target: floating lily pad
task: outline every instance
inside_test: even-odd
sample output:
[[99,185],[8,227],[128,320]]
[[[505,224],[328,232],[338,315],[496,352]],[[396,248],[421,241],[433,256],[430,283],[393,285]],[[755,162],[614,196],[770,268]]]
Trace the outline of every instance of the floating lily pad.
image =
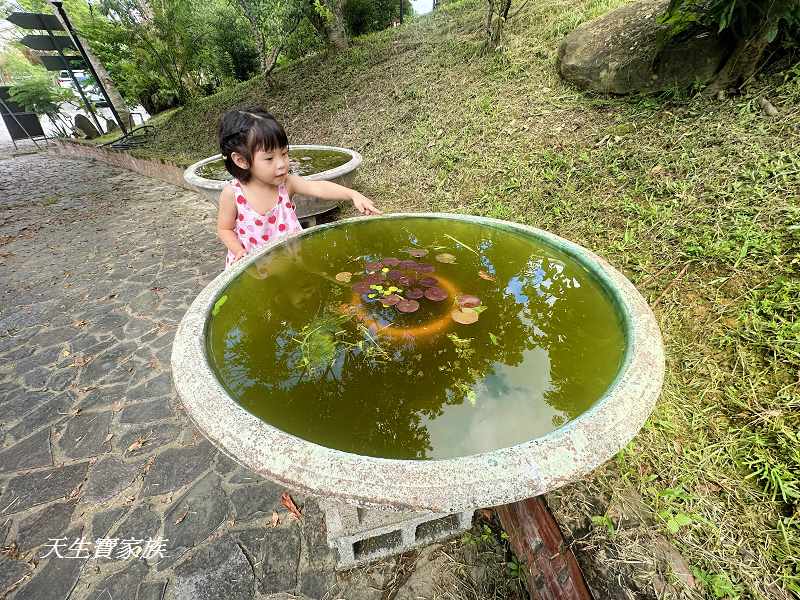
[[426,263],[417,263],[416,269],[415,270],[421,273],[430,273],[434,272],[435,268],[434,266]]
[[490,281],[495,281],[495,277],[487,272],[481,269],[478,273],[479,277],[480,277],[485,280]]
[[435,278],[431,277],[426,277],[424,278],[423,278],[418,281],[419,285],[421,285],[425,287],[433,287],[438,285],[438,281]]
[[362,281],[372,284],[376,284],[384,282],[385,276],[379,272],[368,275],[364,277]]
[[415,280],[407,276],[401,276],[396,279],[398,284],[407,287],[412,286]]
[[376,293],[362,293],[360,297],[364,303],[368,303],[375,302],[378,300],[377,295]]
[[428,287],[424,292],[424,296],[428,299],[435,302],[441,301],[447,298],[448,296],[447,292],[443,289],[439,287]]
[[401,277],[403,276],[402,272],[398,270],[391,270],[386,274],[387,278],[396,281]]
[[399,312],[406,313],[410,313],[414,312],[418,310],[420,306],[416,300],[411,299],[407,299],[401,301],[397,303],[395,307]]
[[408,253],[412,256],[416,258],[420,258],[425,256],[428,254],[428,250],[422,249],[415,249],[413,248],[408,250]]
[[481,304],[481,300],[477,296],[464,294],[457,297],[456,300],[457,304],[463,308],[473,308],[478,306]]
[[365,264],[365,270],[368,272],[373,272],[378,271],[383,267],[382,263],[378,262],[371,262]]
[[389,257],[387,258],[383,258],[381,262],[384,266],[389,267],[394,267],[400,264],[402,262],[398,259],[393,257]]
[[344,283],[348,283],[350,282],[352,277],[352,273],[350,272],[341,272],[336,274],[335,279],[339,282]]
[[415,300],[424,297],[424,291],[419,288],[412,288],[405,291],[405,298]]
[[449,264],[454,264],[456,261],[456,257],[449,253],[436,254],[435,259],[439,262]]
[[467,308],[460,310],[453,310],[451,313],[451,317],[456,323],[467,325],[472,324],[478,321],[479,317],[478,313],[473,310],[469,308]]
[[384,306],[392,306],[397,304],[403,300],[403,298],[396,294],[390,294],[390,295],[379,299]]
[[362,281],[353,285],[351,288],[355,293],[362,294],[371,293],[370,283],[366,281]]
[[404,260],[406,261],[401,261],[399,264],[399,268],[403,269],[404,270],[416,270],[418,266],[418,262],[411,260]]

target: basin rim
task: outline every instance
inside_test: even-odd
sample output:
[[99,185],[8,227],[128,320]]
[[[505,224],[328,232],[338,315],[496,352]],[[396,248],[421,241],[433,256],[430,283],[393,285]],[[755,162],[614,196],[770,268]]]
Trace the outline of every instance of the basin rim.
[[[289,144],[289,150],[324,150],[337,151],[351,156],[350,160],[346,163],[337,167],[302,177],[310,181],[329,181],[348,174],[358,168],[363,160],[362,155],[354,150],[346,148],[333,146],[310,144]],[[184,174],[184,180],[191,185],[203,189],[212,191],[217,190],[221,191],[230,181],[210,179],[200,176],[196,171],[209,163],[214,162],[222,158],[222,154],[216,154],[196,162],[185,169]]]
[[449,219],[514,230],[534,237],[565,252],[589,269],[614,297],[625,319],[627,345],[624,359],[616,378],[601,398],[579,416],[546,435],[513,446],[464,457],[426,460],[401,460],[362,456],[324,447],[279,430],[248,412],[230,397],[214,375],[206,358],[205,337],[207,319],[221,292],[248,266],[285,241],[273,243],[224,271],[203,289],[188,309],[176,332],[171,360],[175,387],[187,413],[201,432],[225,454],[264,477],[301,492],[328,497],[366,507],[378,507],[386,509],[449,512],[506,504],[545,493],[583,477],[615,455],[638,433],[655,406],[661,390],[665,367],[662,337],[652,311],[632,283],[597,254],[554,234],[528,226],[491,218],[448,213],[397,213],[388,215],[352,218],[301,231],[297,237],[312,235],[323,229],[357,222],[411,218]]

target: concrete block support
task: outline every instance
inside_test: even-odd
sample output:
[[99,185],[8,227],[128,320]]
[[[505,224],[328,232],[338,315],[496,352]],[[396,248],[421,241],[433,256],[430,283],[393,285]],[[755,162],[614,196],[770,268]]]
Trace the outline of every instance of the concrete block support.
[[321,503],[325,514],[328,544],[339,552],[337,570],[345,570],[424,546],[458,535],[472,527],[473,510],[454,513],[413,512],[409,511],[400,512],[365,509],[327,499]]

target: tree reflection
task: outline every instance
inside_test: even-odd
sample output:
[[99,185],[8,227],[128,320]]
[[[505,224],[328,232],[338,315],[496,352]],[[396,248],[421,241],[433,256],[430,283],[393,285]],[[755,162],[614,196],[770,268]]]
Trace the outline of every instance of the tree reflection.
[[[494,238],[476,239],[471,251],[454,245],[463,272],[483,270],[495,277],[494,281],[479,280],[480,298],[490,316],[470,326],[453,325],[430,339],[393,339],[367,334],[354,318],[337,324],[338,331],[329,331],[336,350],[323,370],[303,369],[298,339],[310,323],[323,322],[351,300],[350,286],[342,286],[320,266],[321,260],[296,245],[253,266],[246,275],[261,284],[250,288],[270,295],[261,302],[229,303],[224,317],[211,322],[210,355],[227,390],[249,410],[276,427],[310,441],[349,452],[390,458],[423,459],[435,454],[424,422],[441,416],[446,406],[482,401],[475,390],[502,365],[521,366],[527,351],[540,347],[550,356],[550,383],[544,397],[555,408],[571,419],[597,398],[585,381],[597,358],[589,354],[620,342],[610,333],[607,340],[597,340],[598,334],[611,329],[593,324],[588,295],[581,294],[580,274],[554,259],[531,253],[509,258],[506,247]],[[372,316],[398,314],[375,306],[367,306]],[[347,233],[338,243],[342,249],[349,249]],[[429,246],[444,246],[448,241],[435,238]],[[375,337],[383,351],[369,351]],[[403,243],[416,244],[420,241],[410,234]],[[453,298],[441,310],[449,313]],[[569,296],[569,311],[562,306]],[[496,378],[500,391],[504,382]]]

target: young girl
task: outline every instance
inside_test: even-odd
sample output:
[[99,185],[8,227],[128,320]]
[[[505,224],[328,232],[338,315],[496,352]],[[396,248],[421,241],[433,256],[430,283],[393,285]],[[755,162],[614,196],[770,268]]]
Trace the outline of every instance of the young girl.
[[217,233],[227,248],[226,268],[256,248],[301,231],[301,227],[290,198],[296,193],[328,200],[351,200],[360,214],[381,214],[371,201],[358,192],[329,181],[309,181],[289,173],[288,140],[285,131],[272,115],[259,108],[226,111],[220,122],[218,134],[220,148],[227,170],[235,179],[220,193]]

